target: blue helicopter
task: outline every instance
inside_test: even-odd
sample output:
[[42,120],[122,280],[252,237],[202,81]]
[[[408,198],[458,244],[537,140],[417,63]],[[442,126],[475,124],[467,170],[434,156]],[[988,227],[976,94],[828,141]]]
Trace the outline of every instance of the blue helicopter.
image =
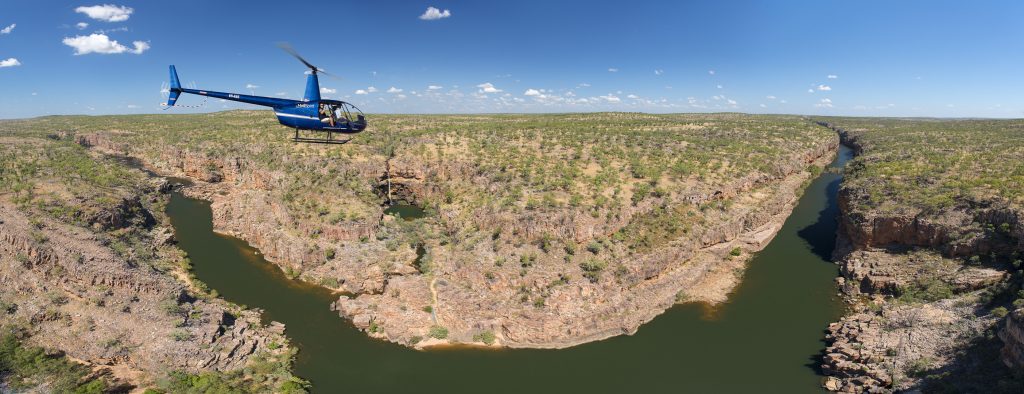
[[[281,47],[309,68],[304,97],[300,100],[295,100],[231,93],[185,88],[181,86],[174,64],[169,66],[170,82],[168,99],[165,105],[169,108],[173,107],[182,93],[186,93],[270,107],[274,110],[280,124],[295,129],[294,142],[337,144],[343,144],[351,139],[335,139],[333,134],[354,134],[364,131],[368,124],[363,113],[351,103],[337,100],[321,99],[318,78],[318,73],[330,74],[308,62],[289,46],[281,44]],[[313,137],[300,136],[300,131],[313,131]]]

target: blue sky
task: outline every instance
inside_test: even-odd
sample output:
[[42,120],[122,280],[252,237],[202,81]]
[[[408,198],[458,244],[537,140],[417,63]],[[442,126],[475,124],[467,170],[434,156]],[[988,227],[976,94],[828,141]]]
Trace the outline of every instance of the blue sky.
[[[706,112],[723,111],[873,116],[1024,117],[1024,2],[1016,1],[625,1],[213,1],[134,1],[88,2],[4,0],[0,5],[0,119],[56,114],[108,114],[161,112],[161,84],[167,80],[167,65],[175,64],[183,81],[204,89],[298,98],[304,87],[303,66],[274,45],[288,41],[311,62],[342,77],[338,80],[321,78],[324,96],[348,100],[370,113],[581,112],[585,111]],[[174,112],[193,112],[255,107],[235,103],[210,101],[201,108],[179,108]],[[179,104],[202,105],[202,98],[186,95]]]

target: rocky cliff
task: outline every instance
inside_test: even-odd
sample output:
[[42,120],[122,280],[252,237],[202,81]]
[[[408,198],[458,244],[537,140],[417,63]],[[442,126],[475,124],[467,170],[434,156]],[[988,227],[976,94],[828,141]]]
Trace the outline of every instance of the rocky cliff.
[[[122,389],[153,387],[171,371],[195,373],[214,371],[236,373],[254,362],[277,358],[290,362],[290,353],[285,336],[262,327],[258,311],[244,310],[196,290],[181,266],[182,252],[174,246],[171,231],[162,213],[150,211],[163,205],[162,182],[147,180],[140,172],[122,168],[111,160],[95,156],[56,140],[37,140],[30,136],[1,145],[0,149],[18,151],[17,162],[5,162],[3,168],[20,168],[20,160],[35,161],[37,172],[30,177],[31,192],[0,193],[0,305],[0,325],[6,331],[17,331],[30,345],[39,346],[93,368],[97,376],[109,376]],[[0,185],[8,185],[10,173],[3,173]],[[120,175],[104,182],[107,173],[119,171]],[[99,141],[78,140],[89,145],[103,143]],[[52,166],[54,160],[64,164],[59,168]],[[51,156],[39,160],[42,151]]]
[[[998,382],[1009,382],[1007,373],[986,367],[996,378],[986,384],[955,377],[970,374],[978,359],[987,357],[978,345],[996,329],[1005,342],[1002,359],[1013,369],[1021,369],[1017,353],[1021,340],[1013,334],[1014,312],[1007,317],[1002,331],[996,328],[1002,317],[996,307],[1020,286],[1018,255],[1024,250],[1024,227],[1020,220],[1021,210],[1011,197],[988,194],[983,198],[972,190],[964,190],[949,203],[930,186],[953,178],[938,168],[923,172],[929,178],[916,190],[901,191],[927,197],[914,200],[895,193],[894,187],[884,187],[893,182],[908,182],[906,173],[913,165],[897,166],[888,152],[900,151],[904,157],[912,153],[903,141],[876,141],[902,132],[871,124],[862,120],[847,120],[838,126],[828,122],[819,123],[838,132],[844,142],[854,147],[859,158],[850,164],[839,196],[840,226],[835,257],[844,276],[838,279],[851,304],[851,313],[829,327],[827,338],[830,343],[821,366],[829,377],[824,384],[828,390],[848,392],[881,392],[919,388],[933,390],[942,387],[959,390],[993,389]],[[942,130],[926,124],[921,129],[932,129],[931,139],[943,139]],[[946,149],[943,145],[917,147],[920,156],[931,154],[926,149]]]
[[[80,137],[94,148],[135,156],[157,172],[197,180],[185,193],[212,201],[215,229],[246,240],[291,275],[347,292],[334,307],[373,335],[404,344],[421,346],[441,342],[477,342],[483,333],[493,334],[497,344],[513,347],[564,347],[632,332],[678,301],[722,303],[735,285],[749,255],[766,245],[791,211],[814,166],[820,167],[833,157],[839,138],[804,130],[806,123],[796,123],[791,130],[771,125],[773,143],[801,143],[793,149],[763,148],[773,153],[762,162],[747,160],[760,168],[726,177],[711,174],[674,180],[662,175],[655,181],[638,181],[641,168],[633,169],[634,179],[602,193],[582,189],[596,201],[611,200],[609,205],[567,203],[573,196],[525,188],[523,206],[506,199],[510,188],[523,188],[511,173],[532,170],[515,161],[497,165],[472,160],[471,147],[479,143],[510,147],[535,142],[488,141],[486,137],[441,134],[406,137],[390,158],[349,146],[343,165],[331,150],[287,147],[287,160],[272,168],[256,160],[265,150],[245,155],[210,155],[205,148],[168,147],[154,152],[122,141],[121,134],[101,132]],[[545,153],[585,162],[576,178],[610,176],[620,180],[625,170],[565,147]],[[432,213],[427,219],[405,222],[381,214],[389,183],[393,197],[424,206]],[[712,132],[693,126],[699,138],[710,141],[746,131],[728,129]],[[445,327],[449,333],[443,341],[425,341],[433,327]],[[347,186],[359,182],[372,182],[370,196]],[[732,157],[728,151],[711,149],[710,159]],[[531,193],[553,208],[532,207]],[[645,195],[638,194],[650,183],[666,185]],[[803,132],[813,133],[803,140],[790,140]],[[738,162],[722,163],[724,169],[739,166]],[[308,186],[295,188],[298,177]],[[689,141],[677,149],[692,148]]]

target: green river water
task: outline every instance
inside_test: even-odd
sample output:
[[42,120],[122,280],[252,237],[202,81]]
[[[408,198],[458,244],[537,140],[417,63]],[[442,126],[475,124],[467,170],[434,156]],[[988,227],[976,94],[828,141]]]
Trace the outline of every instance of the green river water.
[[[337,296],[319,287],[287,279],[282,272],[241,239],[213,233],[209,203],[174,193],[167,208],[180,247],[190,255],[195,274],[228,301],[264,309],[264,320],[285,322],[288,335],[300,350],[295,363],[296,374],[313,382],[313,392],[384,393],[523,393],[750,392],[813,393],[822,392],[817,366],[824,347],[823,334],[828,323],[839,318],[843,308],[833,281],[839,271],[829,260],[835,242],[839,174],[827,171],[811,183],[782,229],[766,248],[755,256],[741,283],[729,302],[710,311],[698,304],[678,305],[639,329],[638,333],[560,350],[489,350],[466,348],[418,351],[370,338],[328,308]],[[832,167],[839,167],[853,156],[849,148],[841,147]],[[414,212],[407,210],[400,213],[406,217]]]

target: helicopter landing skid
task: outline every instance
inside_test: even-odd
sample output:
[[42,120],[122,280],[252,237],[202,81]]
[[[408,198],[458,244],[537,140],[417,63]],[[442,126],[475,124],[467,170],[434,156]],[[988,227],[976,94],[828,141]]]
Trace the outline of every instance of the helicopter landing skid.
[[296,129],[295,134],[292,140],[294,142],[308,143],[329,144],[345,144],[351,141],[354,138],[350,138],[342,140],[333,138],[333,133],[330,131],[327,132],[327,138],[305,137],[300,137],[299,133],[299,129]]

